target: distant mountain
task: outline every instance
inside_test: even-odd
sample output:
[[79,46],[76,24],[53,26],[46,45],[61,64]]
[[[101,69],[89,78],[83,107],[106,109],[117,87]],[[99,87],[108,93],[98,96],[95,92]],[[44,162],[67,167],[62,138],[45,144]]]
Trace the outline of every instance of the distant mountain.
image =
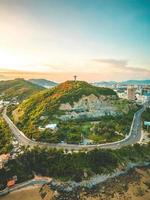
[[59,84],[57,83],[49,80],[43,79],[29,79],[29,81],[33,83],[46,88],[50,88],[55,86]]
[[125,85],[150,85],[150,80],[128,80],[126,81],[118,82],[114,81],[110,81],[106,82],[108,81],[93,82],[92,84],[96,86],[103,87],[111,87],[116,84]]
[[112,81],[107,81],[109,82],[105,81],[100,81],[102,82],[94,82],[91,84],[96,86],[103,87],[110,87],[117,83],[118,82]]
[[18,100],[23,100],[30,96],[31,95],[44,89],[43,87],[37,85],[23,79],[18,78],[18,79],[4,81],[0,81],[0,94],[1,94],[3,99],[10,99],[14,97],[17,97]]
[[150,80],[129,80],[125,81],[119,83],[121,84],[128,85],[150,85]]

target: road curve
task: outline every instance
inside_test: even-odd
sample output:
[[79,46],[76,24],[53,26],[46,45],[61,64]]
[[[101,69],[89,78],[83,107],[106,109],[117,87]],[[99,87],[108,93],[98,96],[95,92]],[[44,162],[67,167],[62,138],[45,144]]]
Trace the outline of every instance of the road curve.
[[2,114],[4,119],[9,126],[10,129],[12,133],[20,144],[22,145],[31,147],[31,148],[35,146],[43,147],[47,147],[59,149],[76,150],[83,150],[81,149],[91,150],[97,148],[115,149],[120,148],[124,146],[131,145],[136,143],[140,141],[141,137],[141,115],[145,109],[147,105],[148,104],[144,104],[142,108],[135,113],[133,119],[129,134],[128,135],[127,137],[122,140],[115,142],[102,144],[92,145],[85,145],[67,144],[54,144],[41,142],[37,142],[27,138],[23,132],[19,130],[9,117],[7,116],[6,111],[7,113],[7,108],[5,107]]

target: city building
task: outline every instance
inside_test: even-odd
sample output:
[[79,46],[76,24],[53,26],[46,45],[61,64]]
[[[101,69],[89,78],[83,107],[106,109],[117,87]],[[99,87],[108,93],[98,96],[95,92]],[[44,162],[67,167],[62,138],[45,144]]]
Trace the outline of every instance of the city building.
[[136,98],[136,88],[132,86],[128,86],[127,89],[127,98],[130,100],[135,100]]

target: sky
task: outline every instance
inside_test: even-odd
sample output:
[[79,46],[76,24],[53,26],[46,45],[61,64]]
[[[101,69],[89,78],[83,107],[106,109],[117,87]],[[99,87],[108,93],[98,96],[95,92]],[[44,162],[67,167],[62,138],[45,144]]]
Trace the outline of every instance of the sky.
[[132,79],[150,79],[150,0],[0,0],[0,79],[20,77],[29,78],[45,78],[60,82],[70,79],[76,74],[80,80],[93,81],[108,81],[113,80],[118,81]]

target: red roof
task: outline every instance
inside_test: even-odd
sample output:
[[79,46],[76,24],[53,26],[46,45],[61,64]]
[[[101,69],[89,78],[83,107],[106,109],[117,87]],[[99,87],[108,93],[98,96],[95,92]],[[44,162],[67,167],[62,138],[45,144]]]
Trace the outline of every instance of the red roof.
[[14,186],[15,185],[15,181],[14,180],[10,180],[7,182],[7,186],[10,187]]

